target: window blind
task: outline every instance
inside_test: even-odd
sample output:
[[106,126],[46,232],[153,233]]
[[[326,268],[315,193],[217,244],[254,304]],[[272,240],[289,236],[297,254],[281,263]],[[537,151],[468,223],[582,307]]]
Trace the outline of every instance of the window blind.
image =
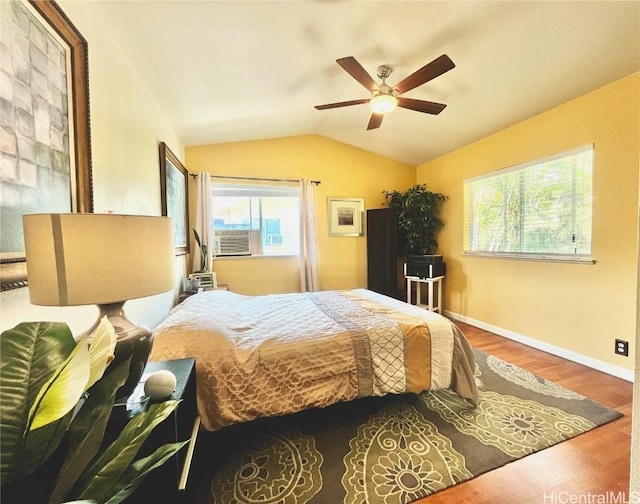
[[543,259],[590,259],[591,250],[592,195],[593,145],[589,145],[540,160],[509,168],[464,181],[464,232],[465,254],[507,255]]

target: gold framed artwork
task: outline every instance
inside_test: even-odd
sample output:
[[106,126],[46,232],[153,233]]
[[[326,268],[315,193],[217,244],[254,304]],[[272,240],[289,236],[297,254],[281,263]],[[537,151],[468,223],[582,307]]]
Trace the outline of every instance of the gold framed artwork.
[[185,167],[164,142],[161,142],[159,147],[160,151],[161,195],[162,215],[173,218],[174,239],[175,255],[181,255],[188,254],[190,250],[189,243],[188,182],[188,173]]
[[2,68],[6,73],[2,88],[3,110],[3,128],[9,133],[0,146],[3,167],[1,179],[3,198],[1,205],[2,227],[0,242],[0,282],[3,291],[27,286],[27,275],[22,226],[22,215],[30,213],[93,212],[89,119],[88,52],[87,42],[57,4],[51,0],[11,0],[0,2],[0,29],[13,63]]
[[364,208],[364,198],[350,198],[328,197],[329,236],[361,236],[364,234],[363,230]]

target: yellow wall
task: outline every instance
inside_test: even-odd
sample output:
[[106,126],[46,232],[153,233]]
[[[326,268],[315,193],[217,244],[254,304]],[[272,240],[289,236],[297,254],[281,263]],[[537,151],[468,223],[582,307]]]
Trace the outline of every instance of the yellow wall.
[[[356,197],[365,199],[365,208],[380,208],[384,200],[382,190],[404,190],[415,183],[415,168],[321,136],[311,135],[278,139],[189,147],[185,149],[186,166],[191,173],[208,172],[218,175],[320,180],[321,184],[316,188],[316,230],[317,234],[320,286],[322,290],[367,287],[366,257],[366,237],[328,237],[327,197]],[[298,258],[216,258],[213,264],[219,283],[227,283],[234,292],[252,295],[270,293],[300,291]],[[195,194],[195,183],[191,181],[192,194]],[[192,214],[196,198],[191,198]]]
[[[633,358],[614,355],[614,338],[621,338],[631,342],[630,355],[634,355],[636,301],[638,183],[640,147],[640,74],[635,74],[612,84],[418,167],[417,182],[427,182],[431,190],[447,194],[450,198],[444,209],[446,225],[439,238],[440,249],[447,263],[445,306],[450,312],[547,343],[622,368],[633,369]],[[592,256],[598,262],[594,265],[567,264],[463,257],[463,179],[537,159],[590,143],[594,143],[593,217]]]

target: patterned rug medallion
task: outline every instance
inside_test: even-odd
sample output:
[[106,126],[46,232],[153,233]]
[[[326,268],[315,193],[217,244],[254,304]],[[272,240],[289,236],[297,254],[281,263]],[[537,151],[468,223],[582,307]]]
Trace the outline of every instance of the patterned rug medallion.
[[476,350],[476,377],[481,382],[479,406],[475,409],[451,391],[426,392],[420,395],[393,395],[377,398],[369,398],[279,418],[263,420],[227,428],[206,436],[205,447],[213,454],[206,465],[208,473],[198,504],[276,504],[406,504],[573,437],[620,417],[619,413],[498,359]]

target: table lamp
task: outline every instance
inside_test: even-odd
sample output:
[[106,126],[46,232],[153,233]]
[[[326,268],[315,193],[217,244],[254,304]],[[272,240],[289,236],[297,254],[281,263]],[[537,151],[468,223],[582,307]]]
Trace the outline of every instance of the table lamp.
[[173,289],[175,284],[173,231],[171,218],[163,217],[107,214],[70,213],[66,214],[28,214],[23,217],[29,296],[32,304],[50,306],[69,306],[97,304],[100,312],[94,325],[81,335],[91,338],[101,319],[106,316],[114,327],[117,338],[113,367],[131,356],[130,373],[127,381],[116,393],[116,403],[122,403],[134,390],[141,377],[153,343],[153,334],[149,329],[134,324],[125,316],[123,306],[126,300],[154,295]]

